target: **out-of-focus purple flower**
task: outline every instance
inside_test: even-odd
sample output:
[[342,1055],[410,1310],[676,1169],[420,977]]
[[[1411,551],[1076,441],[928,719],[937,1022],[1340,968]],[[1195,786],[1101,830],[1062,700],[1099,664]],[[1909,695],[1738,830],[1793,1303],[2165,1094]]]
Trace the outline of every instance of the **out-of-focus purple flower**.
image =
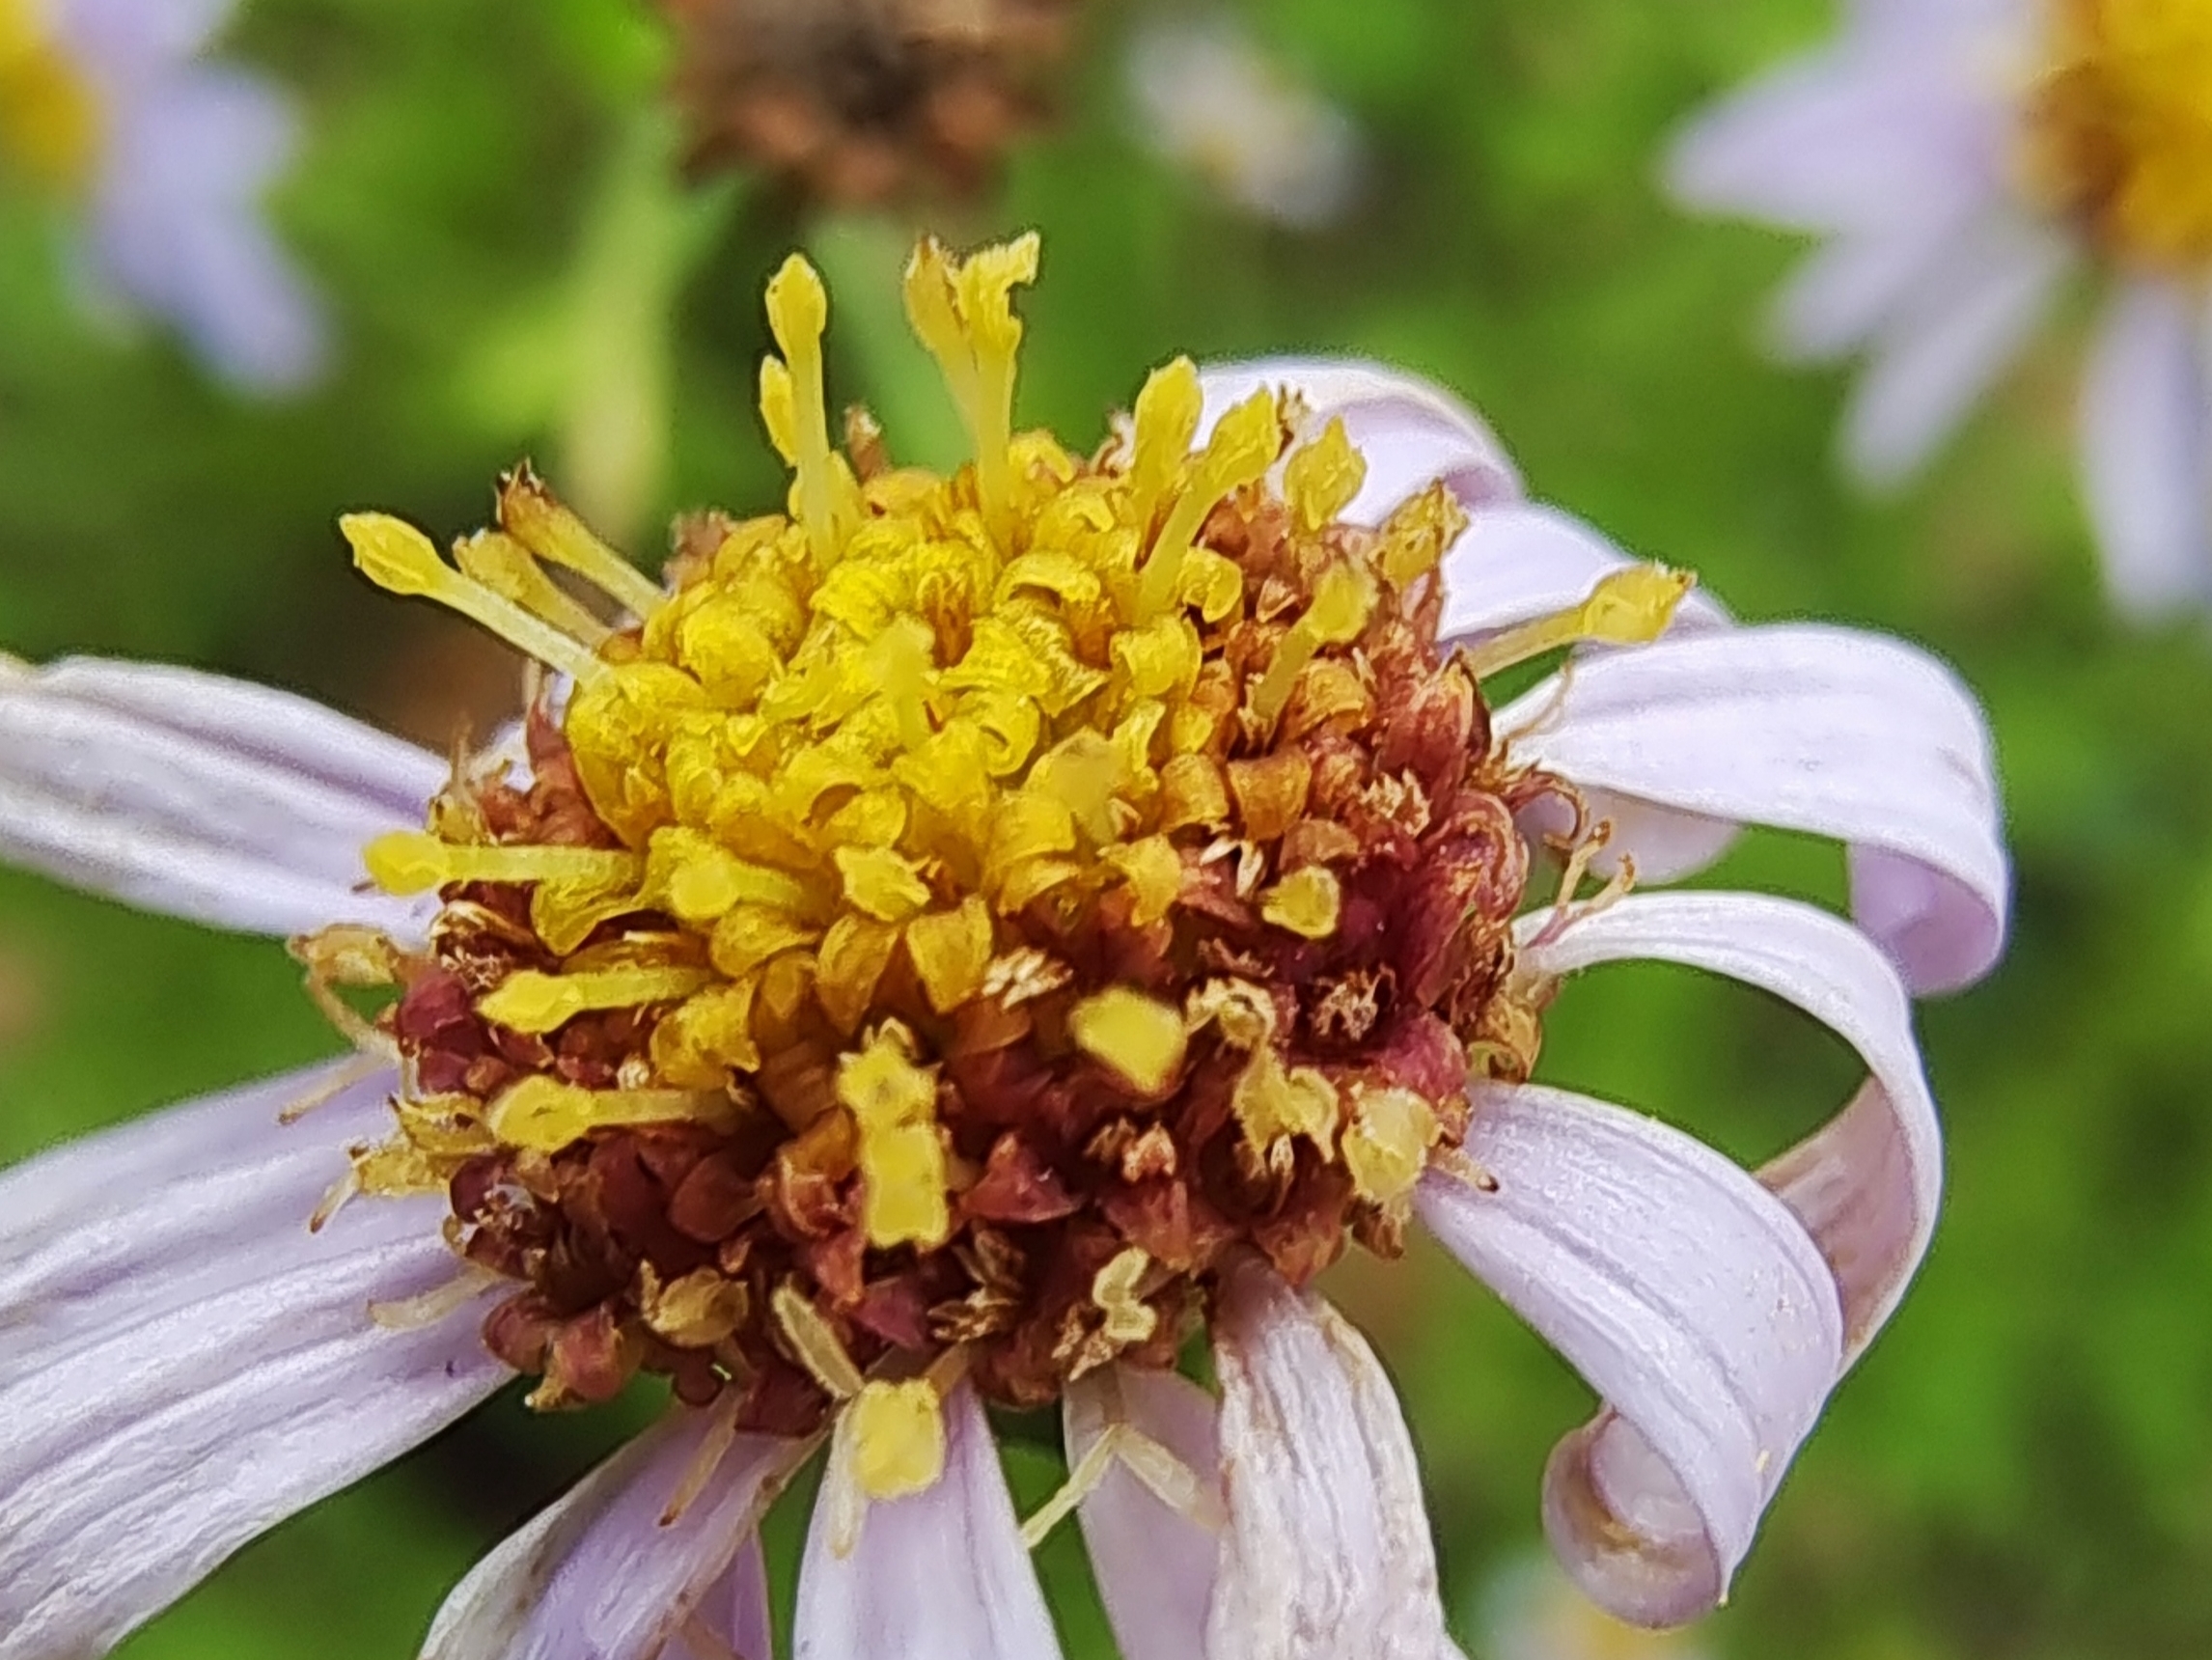
[[1835,41],[1757,81],[1695,121],[1673,146],[1667,176],[1681,201],[1828,237],[1781,295],[1772,331],[1781,353],[1811,362],[1863,353],[1869,362],[1844,427],[1844,456],[1860,478],[1879,486],[1903,481],[1944,441],[2041,322],[2069,275],[2087,264],[2109,291],[2078,407],[2083,487],[2115,602],[2135,615],[2212,602],[2212,9],[2185,0],[1856,0]]
[[293,152],[294,123],[284,98],[257,75],[206,59],[206,47],[232,9],[229,0],[49,0],[48,5],[18,5],[14,22],[0,29],[0,93],[15,100],[15,120],[0,122],[0,144],[78,205],[78,277],[93,301],[148,313],[173,322],[210,369],[235,386],[266,395],[293,391],[313,382],[327,361],[327,342],[320,308],[263,218],[263,197]]

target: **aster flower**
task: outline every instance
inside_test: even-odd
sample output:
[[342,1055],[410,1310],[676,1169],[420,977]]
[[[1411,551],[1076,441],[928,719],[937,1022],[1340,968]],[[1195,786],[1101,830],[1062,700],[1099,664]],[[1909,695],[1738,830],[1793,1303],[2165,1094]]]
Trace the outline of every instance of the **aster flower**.
[[1359,182],[1361,149],[1358,131],[1345,115],[1265,53],[1245,28],[1229,16],[1161,16],[1140,25],[1129,47],[1128,75],[1140,136],[1164,158],[1196,174],[1235,204],[1252,213],[1297,228],[1315,229],[1339,217],[1350,204]]
[[147,312],[177,326],[209,369],[238,387],[261,392],[291,391],[313,379],[323,365],[326,346],[318,308],[262,219],[261,198],[290,156],[293,124],[284,100],[260,77],[206,60],[205,49],[232,8],[223,0],[9,0],[0,6],[0,155],[56,192],[81,214],[79,269],[91,298]]
[[1672,154],[1670,180],[1682,201],[1832,237],[1782,294],[1773,333],[1785,354],[1816,361],[1864,351],[1871,361],[1845,424],[1844,452],[1854,470],[1877,485],[1903,480],[1945,439],[2039,324],[2070,275],[2086,266],[2109,291],[2084,380],[2078,414],[2082,488],[2115,602],[2136,615],[2212,599],[2212,13],[2195,0],[1859,0],[1834,43],[1782,68],[1691,124]]
[[[1896,1304],[1934,1223],[1940,1137],[1911,1030],[1909,996],[1975,981],[2000,951],[2007,891],[1986,733],[1970,694],[1916,650],[1839,628],[1748,625],[1524,493],[1482,423],[1423,382],[1355,363],[1159,369],[1093,456],[1012,426],[1018,287],[1037,271],[1029,238],[958,262],[925,242],[904,296],[968,423],[975,459],[948,479],[894,465],[865,414],[833,448],[822,381],[826,294],[795,256],[770,283],[761,413],[793,476],[788,514],[686,520],[665,587],[642,578],[523,469],[502,482],[496,524],[442,555],[418,529],[377,513],[344,520],[359,567],[377,584],[460,610],[544,666],[517,731],[449,763],[284,694],[172,669],[75,659],[0,678],[0,847],[63,880],[221,927],[286,935],[356,1055],[97,1134],[0,1176],[0,1657],[40,1660],[102,1651],[259,1532],[433,1433],[521,1372],[544,1410],[601,1401],[651,1372],[672,1397],[659,1425],[485,1560],[435,1618],[430,1656],[769,1652],[757,1524],[798,1464],[827,1449],[796,1601],[798,1655],[1049,1658],[1058,1649],[1028,1548],[1073,1513],[1128,1660],[1451,1655],[1409,1432],[1374,1353],[1310,1285],[1349,1244],[1391,1257],[1417,1219],[1577,1365],[1604,1403],[1552,1459],[1543,1505],[1555,1547],[1591,1596],[1631,1620],[1676,1622],[1716,1603],[1820,1405]],[[1549,1000],[1581,969],[1642,956],[1764,986],[1841,1033],[1869,1073],[1834,1122],[1754,1176],[1668,1123],[1527,1080]],[[1746,821],[1826,834],[1849,845],[1857,923],[1759,894],[1644,891],[1705,865]],[[1025,1523],[999,1475],[987,1408],[1062,1404],[1070,1481]],[[1489,677],[1564,647],[1568,671],[1493,711]],[[1529,894],[1535,833],[1565,859],[1553,899]],[[1219,1391],[1175,1370],[1203,1337]],[[373,1018],[338,990],[386,986]]]
[[835,204],[871,204],[919,193],[969,193],[988,182],[1007,145],[1044,117],[1052,78],[1072,39],[1078,0],[660,0],[678,38],[676,94],[690,119],[693,165],[702,169],[732,162],[757,167]]

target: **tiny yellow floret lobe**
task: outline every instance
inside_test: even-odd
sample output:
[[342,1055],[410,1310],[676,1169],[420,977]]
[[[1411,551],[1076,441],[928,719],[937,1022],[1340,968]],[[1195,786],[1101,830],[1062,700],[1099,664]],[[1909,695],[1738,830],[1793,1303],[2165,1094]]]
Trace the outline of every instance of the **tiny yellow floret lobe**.
[[870,1380],[849,1406],[853,1475],[863,1492],[873,1502],[891,1501],[928,1490],[944,1473],[946,1439],[941,1398],[933,1385],[925,1378],[893,1383]]
[[1336,931],[1341,904],[1341,885],[1335,873],[1323,867],[1307,867],[1287,876],[1262,898],[1261,914],[1265,921],[1309,939],[1324,939]]
[[882,1248],[909,1241],[932,1246],[942,1242],[950,1231],[946,1161],[935,1114],[937,1087],[933,1072],[917,1065],[911,1058],[911,1040],[898,1028],[887,1023],[860,1052],[843,1058],[835,1080],[838,1099],[853,1116],[859,1134],[859,1160],[864,1182],[864,1222],[871,1242]]
[[1188,1038],[1181,1014],[1173,1007],[1124,987],[1113,987],[1076,1005],[1068,1015],[1069,1034],[1080,1048],[1122,1076],[1147,1094],[1164,1089],[1181,1065]]
[[1463,653],[1463,660],[1479,679],[1562,647],[1587,642],[1619,645],[1645,644],[1657,639],[1669,627],[1680,603],[1695,585],[1695,574],[1655,564],[1628,566],[1602,578],[1584,601],[1564,611],[1507,629]]
[[1419,1094],[1405,1089],[1358,1086],[1353,1090],[1351,1120],[1343,1134],[1343,1156],[1360,1196],[1388,1206],[1407,1197],[1426,1165],[1428,1152],[1438,1138],[1438,1125],[1433,1107]]

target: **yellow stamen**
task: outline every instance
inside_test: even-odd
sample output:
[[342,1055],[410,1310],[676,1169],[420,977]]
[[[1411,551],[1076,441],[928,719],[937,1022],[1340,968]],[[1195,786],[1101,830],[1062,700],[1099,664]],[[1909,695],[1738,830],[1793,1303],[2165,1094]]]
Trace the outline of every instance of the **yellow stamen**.
[[864,1392],[865,1379],[832,1328],[816,1308],[788,1282],[777,1286],[771,1297],[771,1308],[792,1357],[834,1400],[849,1401]]
[[1141,571],[1136,616],[1146,622],[1166,612],[1177,600],[1184,559],[1207,515],[1222,499],[1264,477],[1282,450],[1282,429],[1275,395],[1264,389],[1227,412],[1217,424]]
[[1337,520],[1358,494],[1366,480],[1367,462],[1351,442],[1341,418],[1332,419],[1318,437],[1292,454],[1285,469],[1285,494],[1300,529],[1312,536]]
[[363,852],[364,863],[373,880],[388,893],[406,897],[456,882],[500,882],[522,883],[552,881],[636,883],[643,872],[643,861],[629,853],[583,847],[532,845],[455,844],[422,832],[391,832],[374,840]]
[[914,862],[886,847],[841,846],[832,856],[843,879],[847,902],[884,922],[903,922],[925,908],[932,898]]
[[907,950],[933,1010],[946,1014],[974,998],[981,990],[993,949],[993,925],[987,904],[978,896],[970,896],[954,910],[916,917],[908,924],[905,936]]
[[356,567],[374,584],[401,596],[425,596],[455,610],[527,653],[581,681],[597,678],[606,667],[589,647],[555,628],[520,605],[446,565],[424,533],[388,514],[355,513],[343,516],[339,524],[352,548]]
[[652,581],[600,539],[574,512],[555,499],[529,466],[524,465],[503,478],[497,506],[502,527],[539,559],[568,570],[603,591],[642,620],[652,617],[666,602],[667,595]]
[[1174,484],[1189,454],[1203,411],[1203,392],[1196,367],[1188,357],[1179,357],[1152,372],[1139,394],[1133,412],[1133,443],[1129,480],[1131,517],[1141,531],[1148,529],[1153,513]]
[[1563,646],[1586,642],[1618,645],[1645,644],[1658,638],[1670,624],[1677,607],[1695,584],[1695,574],[1645,563],[1619,569],[1604,577],[1583,602],[1564,611],[1510,628],[1464,652],[1463,661],[1478,680]]
[[549,578],[527,547],[504,532],[483,531],[461,540],[455,547],[456,562],[464,575],[518,605],[564,633],[595,650],[615,631]]
[[1341,886],[1337,876],[1324,867],[1313,866],[1293,872],[1261,897],[1261,914],[1264,921],[1309,939],[1325,939],[1336,931],[1341,905]]
[[1286,1069],[1274,1048],[1258,1048],[1231,1092],[1230,1105],[1251,1148],[1266,1155],[1294,1137],[1303,1136],[1326,1156],[1334,1152],[1341,1109],[1337,1091],[1324,1074],[1310,1066]]
[[1131,1246],[1119,1253],[1094,1274],[1091,1298],[1103,1314],[1102,1336],[1120,1345],[1135,1344],[1149,1340],[1158,1326],[1158,1313],[1142,1299],[1138,1289],[1150,1269],[1152,1259],[1145,1250]]
[[1115,986],[1078,1002],[1068,1012],[1068,1032],[1078,1047],[1112,1069],[1142,1093],[1156,1094],[1175,1077],[1184,1059],[1187,1035],[1182,1015],[1173,1007],[1126,987]]
[[904,292],[908,317],[915,333],[939,363],[975,443],[978,487],[987,526],[1000,548],[1009,548],[1012,524],[1011,424],[1013,396],[1023,326],[1010,306],[1013,288],[1036,281],[1041,242],[1034,231],[1009,243],[986,247],[957,262],[933,237],[922,240],[905,270]]
[[478,1002],[478,1012],[489,1021],[528,1034],[547,1034],[586,1011],[635,1008],[683,999],[715,981],[712,972],[693,967],[635,967],[559,975],[527,970],[512,974],[495,990]]
[[768,283],[765,303],[771,330],[784,357],[775,370],[763,365],[762,408],[773,436],[794,470],[798,515],[819,566],[825,569],[839,558],[856,520],[857,486],[832,450],[827,416],[822,342],[828,319],[828,297],[818,273],[801,255],[791,254]]
[[937,1129],[935,1074],[913,1062],[911,1040],[902,1028],[887,1021],[862,1051],[843,1058],[836,1078],[837,1098],[851,1113],[859,1134],[859,1159],[863,1180],[863,1225],[871,1243],[881,1249],[911,1241],[932,1248],[942,1244],[951,1231],[945,1149]]
[[1351,1093],[1351,1120],[1342,1137],[1342,1155],[1358,1195],[1387,1207],[1409,1194],[1426,1166],[1429,1151],[1441,1134],[1433,1109],[1419,1093],[1400,1088],[1355,1085]]
[[1377,597],[1375,581],[1364,566],[1346,562],[1333,566],[1316,581],[1312,603],[1285,636],[1265,676],[1249,697],[1253,711],[1264,725],[1272,725],[1290,699],[1300,674],[1323,647],[1349,644],[1363,632],[1372,615]]
[[926,1378],[899,1382],[868,1381],[846,1409],[851,1419],[852,1472],[863,1493],[873,1502],[891,1501],[926,1491],[942,1477],[946,1454],[946,1437],[941,1398]]
[[726,1093],[663,1090],[587,1090],[545,1075],[533,1075],[511,1086],[491,1103],[486,1119],[494,1134],[507,1146],[552,1153],[576,1142],[594,1129],[631,1127],[646,1124],[698,1122],[728,1134],[736,1130],[740,1111]]

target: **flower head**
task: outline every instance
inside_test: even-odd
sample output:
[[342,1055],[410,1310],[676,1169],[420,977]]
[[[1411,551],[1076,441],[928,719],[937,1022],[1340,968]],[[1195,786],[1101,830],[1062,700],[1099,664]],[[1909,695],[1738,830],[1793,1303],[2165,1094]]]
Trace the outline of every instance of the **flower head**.
[[150,312],[178,326],[209,368],[239,387],[265,392],[290,391],[315,378],[324,360],[323,326],[315,303],[261,218],[260,197],[290,156],[293,128],[284,102],[261,80],[200,57],[229,7],[194,0],[0,0],[0,158],[79,210],[93,297]]
[[757,167],[835,204],[868,204],[897,197],[975,190],[991,177],[1006,147],[1045,114],[1052,75],[1068,47],[1075,24],[1076,0],[660,0],[677,28],[680,52],[675,91],[688,115],[696,167],[736,162]]
[[[1686,581],[1533,506],[1481,424],[1435,390],[1353,364],[1159,369],[1094,455],[1013,426],[1019,290],[1037,274],[1028,238],[959,259],[926,241],[907,269],[906,305],[968,424],[973,458],[948,478],[894,466],[865,413],[833,444],[822,373],[828,297],[798,258],[771,281],[761,416],[793,473],[786,512],[686,520],[664,586],[643,579],[523,468],[501,483],[497,523],[453,549],[379,513],[343,521],[358,566],[383,588],[439,601],[519,646],[542,670],[517,733],[447,765],[278,695],[166,671],[68,663],[0,678],[0,845],[49,872],[228,925],[285,931],[357,1058],[67,1148],[0,1180],[0,1611],[19,1660],[98,1651],[255,1532],[430,1432],[519,1370],[541,1409],[604,1400],[643,1370],[669,1379],[668,1416],[462,1583],[430,1632],[441,1660],[581,1640],[615,1660],[767,1645],[757,1524],[797,1465],[828,1448],[797,1604],[799,1652],[1047,1660],[1057,1649],[1027,1547],[1074,1513],[1129,1660],[1450,1653],[1409,1437],[1376,1357],[1309,1283],[1348,1243],[1390,1255],[1417,1220],[1580,1365],[1607,1405],[1554,1454],[1545,1522],[1579,1584],[1624,1618],[1665,1624],[1714,1605],[1826,1395],[1896,1304],[1929,1236],[1940,1176],[1905,989],[1962,985],[1990,966],[2004,932],[2005,872],[1984,729],[1949,673],[1895,644],[1817,628],[1733,629]],[[1865,1056],[1869,1079],[1832,1126],[1753,1176],[1669,1125],[1528,1081],[1546,1007],[1573,973],[1643,954],[1761,984],[1829,1021]],[[1862,930],[1806,905],[1749,895],[1630,892],[1694,869],[1754,816],[1849,841]],[[1069,1482],[1023,1523],[992,1456],[987,1406],[1061,1403]],[[1498,670],[1584,643],[1607,648],[1501,709],[1484,693]],[[1533,835],[1563,860],[1554,897],[1529,903]],[[1175,1369],[1203,1334],[1219,1393]],[[127,1501],[136,1528],[76,1520]],[[393,989],[373,1019],[341,990]]]
[[1776,326],[1783,350],[1815,360],[1865,349],[1872,360],[1847,421],[1845,450],[1856,471],[1878,484],[1901,481],[1938,446],[2027,341],[2071,269],[2088,263],[2113,290],[2085,378],[2079,421],[2084,492],[2116,601],[2139,614],[2212,599],[2212,22],[2198,0],[1942,0],[1921,7],[1860,6],[1835,44],[1780,70],[1693,124],[1672,158],[1673,186],[1691,205],[1747,214],[1834,238],[1783,296]]

